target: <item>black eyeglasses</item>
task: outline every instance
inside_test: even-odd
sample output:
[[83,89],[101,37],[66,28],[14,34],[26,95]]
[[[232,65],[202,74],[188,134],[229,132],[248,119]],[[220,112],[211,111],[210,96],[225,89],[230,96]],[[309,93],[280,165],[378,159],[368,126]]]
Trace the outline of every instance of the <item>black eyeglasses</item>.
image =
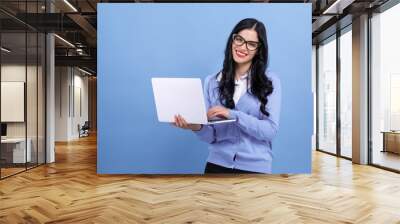
[[260,42],[252,41],[246,41],[243,37],[238,34],[233,34],[232,36],[233,42],[235,45],[242,46],[244,44],[246,44],[246,48],[251,51],[257,50],[260,46],[261,44]]

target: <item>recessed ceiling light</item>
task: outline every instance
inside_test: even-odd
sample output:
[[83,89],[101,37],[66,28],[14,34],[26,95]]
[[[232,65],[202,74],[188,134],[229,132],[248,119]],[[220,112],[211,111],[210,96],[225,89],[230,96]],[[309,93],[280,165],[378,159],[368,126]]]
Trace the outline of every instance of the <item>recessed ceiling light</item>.
[[12,51],[4,47],[1,47],[1,51],[3,51],[7,53],[10,53]]
[[73,11],[78,12],[78,10],[69,2],[67,1],[69,0],[64,0],[64,1]]
[[91,76],[93,75],[89,72],[78,67],[78,71],[79,70],[84,73]]
[[322,14],[341,14],[343,13],[343,9],[345,8],[354,2],[356,0],[337,0],[325,10],[324,11]]
[[75,48],[75,45],[74,45],[70,42],[60,36],[56,34],[53,35],[68,45],[74,48]]

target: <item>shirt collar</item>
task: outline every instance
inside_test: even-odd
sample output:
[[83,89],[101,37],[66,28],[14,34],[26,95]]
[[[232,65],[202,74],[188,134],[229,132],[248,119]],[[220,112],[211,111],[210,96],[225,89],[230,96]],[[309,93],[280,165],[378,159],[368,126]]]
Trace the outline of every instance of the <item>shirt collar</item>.
[[[242,81],[246,79],[249,75],[249,72],[247,72],[239,78],[241,79],[239,80],[243,80]],[[220,73],[218,74],[216,80],[217,78],[218,83],[221,79],[222,77],[222,72],[218,72]]]

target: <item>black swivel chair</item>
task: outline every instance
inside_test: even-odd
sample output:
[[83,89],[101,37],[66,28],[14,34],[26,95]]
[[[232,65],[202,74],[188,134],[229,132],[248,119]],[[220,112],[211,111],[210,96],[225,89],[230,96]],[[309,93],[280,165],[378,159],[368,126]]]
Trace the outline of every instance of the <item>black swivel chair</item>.
[[90,134],[88,133],[90,128],[89,121],[85,121],[84,125],[80,127],[80,125],[78,125],[79,134],[79,138],[82,137],[86,137]]

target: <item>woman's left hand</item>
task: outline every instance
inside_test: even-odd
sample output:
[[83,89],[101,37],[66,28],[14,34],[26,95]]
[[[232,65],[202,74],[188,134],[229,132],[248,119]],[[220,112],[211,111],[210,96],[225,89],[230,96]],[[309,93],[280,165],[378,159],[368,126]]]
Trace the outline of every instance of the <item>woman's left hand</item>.
[[228,119],[230,116],[229,109],[226,108],[222,106],[214,106],[208,110],[207,115],[208,119],[211,119],[217,117]]

